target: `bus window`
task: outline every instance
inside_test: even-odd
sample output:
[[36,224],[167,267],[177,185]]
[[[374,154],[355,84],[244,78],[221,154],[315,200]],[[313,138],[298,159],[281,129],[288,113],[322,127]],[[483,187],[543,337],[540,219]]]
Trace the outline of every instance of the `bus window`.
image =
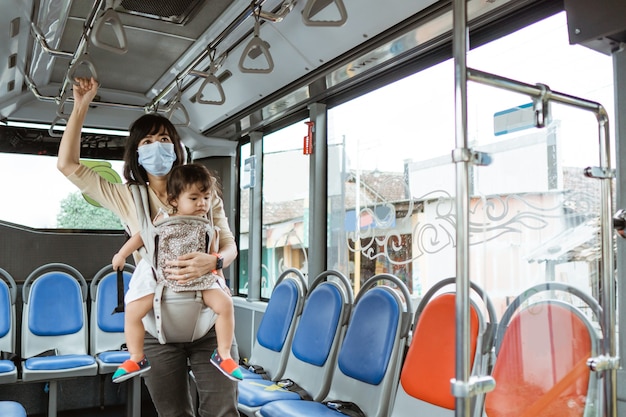
[[[94,204],[81,194],[56,168],[57,158],[49,156],[8,153],[0,153],[0,164],[2,168],[3,178],[0,182],[0,193],[7,198],[0,208],[0,221],[41,229],[84,229],[107,230],[123,230],[122,225],[118,218],[110,211]],[[97,165],[96,169],[111,180],[121,181],[123,162],[118,161],[86,160],[83,162]]]
[[[449,60],[329,110],[329,151],[328,184],[330,238],[327,266],[349,274],[356,291],[365,279],[380,272],[392,273],[403,279],[416,298],[441,279],[456,275],[455,165],[450,154],[456,148],[454,126],[453,61]],[[468,86],[468,134],[471,148],[492,155],[492,165],[470,167],[470,277],[490,292],[501,312],[508,301],[534,283],[553,280],[566,281],[586,289],[597,296],[599,189],[600,183],[583,177],[583,167],[598,165],[598,126],[592,114],[554,104],[547,126],[541,129],[503,117],[519,108],[521,113],[533,104],[531,98],[471,82]],[[565,13],[560,13],[469,52],[469,67],[532,84],[544,83],[554,90],[602,103],[613,120],[612,62],[610,57],[580,46],[569,46]],[[537,49],[529,39],[541,39],[542,48]],[[572,72],[575,66],[585,73]]]
[[304,122],[299,122],[263,137],[263,157],[262,180],[251,177],[250,144],[242,145],[240,149],[241,207],[239,246],[239,294],[249,294],[248,256],[249,252],[249,198],[251,185],[262,188],[261,281],[261,298],[269,298],[274,287],[276,280],[285,269],[296,268],[306,274],[307,270],[308,237],[306,231],[308,227],[309,165],[308,155],[303,154],[303,138],[307,132],[307,127]]
[[261,265],[262,269],[261,296],[268,299],[279,275],[287,268],[296,268],[307,274],[308,218],[309,176],[309,156],[303,154],[303,138],[307,132],[307,127],[303,120],[263,138],[263,170],[261,187],[263,191],[262,212],[262,248]]

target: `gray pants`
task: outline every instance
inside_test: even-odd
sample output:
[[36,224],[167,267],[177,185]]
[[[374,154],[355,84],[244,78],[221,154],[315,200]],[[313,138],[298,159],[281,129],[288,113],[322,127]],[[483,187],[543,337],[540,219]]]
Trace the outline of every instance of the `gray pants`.
[[[151,365],[151,369],[145,376],[145,382],[159,417],[195,417],[194,403],[190,389],[190,380],[188,369],[188,363],[194,376],[198,394],[198,409],[200,417],[238,417],[237,402],[237,382],[231,381],[212,365],[209,360],[211,355],[218,345],[214,328],[206,336],[194,342],[186,343],[171,343],[160,345],[157,340],[146,332],[144,351]],[[237,346],[234,341],[233,346],[235,352]],[[234,360],[238,360],[238,356],[233,355]]]

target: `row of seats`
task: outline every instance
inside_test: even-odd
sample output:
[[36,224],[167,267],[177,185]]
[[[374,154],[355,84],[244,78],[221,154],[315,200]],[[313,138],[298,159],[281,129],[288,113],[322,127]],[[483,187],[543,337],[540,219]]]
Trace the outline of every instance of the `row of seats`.
[[[383,274],[373,277],[365,283],[353,303],[350,283],[340,272],[328,271],[318,276],[309,289],[302,289],[301,279],[291,271],[292,279],[279,280],[259,328],[244,380],[239,383],[238,408],[243,415],[259,417],[278,417],[287,415],[336,416],[338,411],[351,416],[383,417],[436,416],[454,416],[456,399],[451,393],[451,381],[455,375],[455,278],[443,280],[426,293],[411,318],[410,297],[404,284],[394,276]],[[602,416],[601,380],[585,365],[588,358],[598,355],[601,338],[596,327],[580,308],[555,297],[555,292],[564,292],[587,305],[598,323],[602,313],[598,303],[580,290],[565,284],[551,282],[534,286],[514,300],[508,307],[499,323],[493,306],[484,292],[472,282],[470,302],[470,367],[472,376],[494,376],[496,390],[472,398],[472,415],[493,417],[534,416]]]
[[[129,358],[129,354],[121,349],[124,342],[124,313],[112,314],[113,309],[118,305],[118,274],[109,266],[102,268],[93,278],[89,286],[80,272],[68,264],[53,263],[40,266],[26,278],[22,287],[21,349],[17,366],[10,360],[0,360],[0,383],[29,382],[44,381],[48,383],[48,417],[57,417],[57,380],[111,373],[125,360]],[[16,313],[17,285],[9,273],[0,269],[0,351],[15,352],[16,344]],[[140,380],[136,377],[129,387],[129,415],[136,416],[140,415]],[[128,264],[122,273],[123,291],[127,290],[134,266]],[[92,304],[88,310],[88,299]]]

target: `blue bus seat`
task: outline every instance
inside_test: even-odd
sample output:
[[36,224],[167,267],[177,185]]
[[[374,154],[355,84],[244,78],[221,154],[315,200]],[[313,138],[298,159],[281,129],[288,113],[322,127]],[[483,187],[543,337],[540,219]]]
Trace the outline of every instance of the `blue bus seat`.
[[293,388],[303,389],[312,400],[322,400],[328,391],[340,344],[348,321],[353,300],[352,286],[344,275],[336,271],[326,271],[319,275],[311,285],[305,301],[303,311],[296,328],[285,370],[281,380],[276,382],[262,379],[246,379],[238,384],[238,408],[243,414],[252,415],[262,406],[272,401],[302,398]]
[[[118,305],[118,292],[117,271],[114,271],[112,265],[107,265],[97,272],[90,284],[90,298],[91,302],[90,319],[90,352],[96,359],[99,374],[111,374],[126,360],[131,357],[127,350],[121,350],[125,342],[124,329],[124,312],[112,313]],[[127,415],[132,417],[141,415],[141,378],[132,378],[128,387],[127,396]],[[128,286],[135,267],[127,263],[122,271],[123,285],[123,296],[128,290]]]
[[87,284],[80,272],[68,265],[57,263],[50,263],[42,266],[33,271],[26,279],[22,288],[23,298],[21,350],[22,362],[22,378],[23,382],[42,381],[49,381],[49,394],[48,417],[56,417],[57,409],[57,379],[96,375],[98,370],[95,358],[88,353],[88,326],[86,302],[87,294]]
[[[486,395],[485,411],[490,417],[517,416],[541,416],[556,415],[566,417],[603,416],[602,378],[590,370],[586,360],[601,354],[601,324],[602,310],[596,300],[581,290],[568,284],[557,282],[547,282],[533,286],[520,295],[507,307],[501,321],[496,340],[496,359],[493,372],[497,387]],[[585,309],[593,314],[593,320],[581,308],[568,301],[575,299],[570,296],[575,296]],[[555,296],[558,291],[569,293],[567,302]]]
[[[412,319],[411,298],[405,284],[395,276],[387,274],[380,274],[367,279],[357,296],[353,310],[338,356],[338,360],[332,375],[329,392],[322,401],[291,400],[273,401],[261,407],[256,415],[263,417],[296,416],[338,416],[337,408],[348,403],[357,407],[368,417],[388,417],[400,372],[403,353]],[[384,281],[391,281],[395,287],[380,284]]]
[[306,281],[299,270],[291,268],[286,270],[279,276],[258,329],[255,342],[248,363],[262,369],[266,377],[262,374],[251,370],[249,366],[240,366],[244,379],[266,379],[277,380],[281,378],[284,371],[296,325],[302,311],[304,301],[307,291]]
[[[455,378],[456,338],[456,292],[441,292],[444,288],[455,284],[455,278],[448,278],[439,282],[424,295],[415,313],[412,338],[402,369],[390,417],[411,417],[417,415],[440,417],[453,417],[455,413],[455,398],[451,393],[450,381]],[[493,303],[475,283],[470,285],[478,297],[470,299],[470,367],[472,376],[481,376],[488,373],[488,364],[492,361],[497,317]],[[474,397],[475,415],[482,415],[483,395]]]
[[[17,291],[17,287],[15,282],[11,275],[5,270],[0,268],[0,351],[16,354],[15,350],[16,334],[16,311],[15,306]],[[18,370],[15,363],[11,360],[5,359],[0,359],[0,383],[12,383],[17,381],[18,374]]]
[[19,403],[14,401],[0,401],[0,416],[5,417],[27,417],[26,411],[23,406]]
[[[97,272],[90,284],[91,314],[90,312],[90,353],[95,357],[98,364],[98,372],[102,374],[113,373],[121,363],[131,357],[127,351],[121,349],[125,342],[124,331],[124,312],[112,314],[118,304],[117,273],[111,265],[107,265]],[[123,290],[125,295],[128,289],[128,285],[135,266],[126,263],[123,273]]]

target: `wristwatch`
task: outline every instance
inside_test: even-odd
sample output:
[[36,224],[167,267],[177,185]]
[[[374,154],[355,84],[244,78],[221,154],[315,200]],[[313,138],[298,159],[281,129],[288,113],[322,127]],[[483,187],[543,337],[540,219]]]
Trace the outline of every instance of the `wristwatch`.
[[214,256],[216,256],[216,265],[215,270],[219,270],[223,268],[223,262],[224,258],[223,257],[220,253],[213,253]]

